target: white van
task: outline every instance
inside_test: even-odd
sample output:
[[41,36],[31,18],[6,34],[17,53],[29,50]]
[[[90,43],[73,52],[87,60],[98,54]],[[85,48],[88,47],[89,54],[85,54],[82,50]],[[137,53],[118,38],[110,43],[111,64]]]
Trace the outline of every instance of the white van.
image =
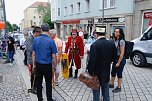
[[148,63],[148,64],[152,64],[152,26],[147,27],[149,28],[138,38],[131,41],[134,42],[134,46],[132,54],[131,54],[130,58],[133,64],[134,65],[139,67],[144,66]]

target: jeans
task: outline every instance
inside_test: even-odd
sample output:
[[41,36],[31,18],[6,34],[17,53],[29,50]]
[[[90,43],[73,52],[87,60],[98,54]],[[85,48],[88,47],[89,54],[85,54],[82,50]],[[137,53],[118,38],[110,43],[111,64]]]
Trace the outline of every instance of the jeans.
[[[107,82],[103,83],[105,82],[100,82],[101,89],[102,93],[103,101],[110,101],[109,92],[109,83]],[[93,90],[93,101],[100,101],[100,89],[98,90]],[[99,81],[100,81],[100,80],[99,79]]]
[[14,57],[14,51],[10,51],[8,52],[9,54],[10,63],[13,63]]

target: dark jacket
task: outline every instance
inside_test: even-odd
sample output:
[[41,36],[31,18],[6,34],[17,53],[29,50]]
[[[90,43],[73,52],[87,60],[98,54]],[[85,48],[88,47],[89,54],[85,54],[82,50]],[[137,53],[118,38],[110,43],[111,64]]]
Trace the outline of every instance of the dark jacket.
[[93,75],[97,75],[99,79],[100,79],[105,82],[109,82],[110,77],[110,73],[111,61],[112,63],[115,59],[116,61],[117,56],[116,47],[114,43],[110,41],[105,39],[106,38],[101,38],[97,40],[91,45],[90,54],[89,61],[87,67],[89,74]]

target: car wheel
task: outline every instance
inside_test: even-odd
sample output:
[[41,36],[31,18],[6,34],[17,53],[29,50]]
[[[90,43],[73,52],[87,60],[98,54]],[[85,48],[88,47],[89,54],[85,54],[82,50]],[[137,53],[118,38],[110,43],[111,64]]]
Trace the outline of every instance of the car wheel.
[[132,62],[134,66],[140,67],[145,65],[146,63],[145,57],[140,53],[134,53],[132,56]]

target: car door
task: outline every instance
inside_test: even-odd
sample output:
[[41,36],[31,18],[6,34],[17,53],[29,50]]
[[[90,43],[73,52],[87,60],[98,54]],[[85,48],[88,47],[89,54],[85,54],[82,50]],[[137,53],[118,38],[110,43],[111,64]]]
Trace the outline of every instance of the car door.
[[144,41],[144,45],[145,49],[147,52],[146,54],[145,52],[145,55],[147,59],[147,63],[152,63],[152,28],[146,33],[145,34],[142,39],[144,39],[141,41]]

